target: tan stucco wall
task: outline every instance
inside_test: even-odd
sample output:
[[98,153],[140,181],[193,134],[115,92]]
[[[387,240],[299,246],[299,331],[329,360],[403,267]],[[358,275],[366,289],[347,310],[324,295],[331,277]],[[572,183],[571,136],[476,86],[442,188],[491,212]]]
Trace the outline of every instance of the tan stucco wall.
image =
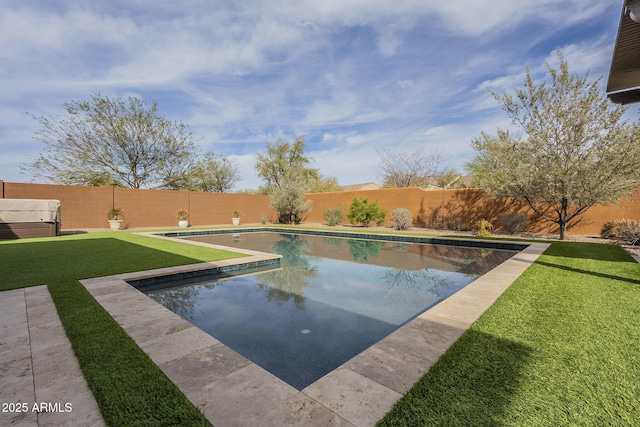
[[[278,217],[271,208],[268,196],[244,194],[228,194],[162,190],[139,190],[108,187],[90,187],[4,182],[0,180],[0,198],[55,199],[61,201],[62,229],[107,228],[106,212],[113,206],[122,208],[125,212],[124,224],[129,227],[156,227],[173,226],[177,225],[176,212],[183,209],[190,212],[189,223],[194,226],[202,225],[229,224],[232,212],[236,210],[241,211],[242,223],[260,223],[263,216],[268,221]],[[378,200],[381,206],[387,210],[387,226],[391,211],[396,208],[405,208],[411,211],[418,225],[428,226],[435,222],[454,222],[462,226],[472,227],[477,220],[485,218],[495,225],[500,214],[517,211],[529,216],[532,220],[531,231],[548,232],[558,232],[554,224],[539,219],[525,204],[506,199],[495,199],[476,189],[433,190],[427,191],[417,188],[402,188],[307,194],[307,198],[313,202],[312,210],[306,215],[306,222],[322,224],[324,211],[330,206],[341,206],[346,213],[354,197],[366,197],[371,201]],[[574,221],[567,232],[574,234],[597,235],[604,221],[623,218],[640,221],[640,190],[613,206],[595,206]]]
[[189,222],[192,226],[222,224],[230,224],[233,210],[240,210],[243,223],[259,223],[263,214],[267,218],[276,218],[275,212],[270,209],[268,196],[241,194],[226,194],[163,190],[142,190],[115,188],[110,186],[94,187],[17,183],[4,182],[2,198],[56,199],[61,201],[61,226],[63,230],[95,228],[108,228],[106,213],[112,207],[122,208],[125,212],[123,224],[127,227],[160,227],[177,225],[176,212],[180,210],[186,210],[190,213]]
[[[312,201],[313,206],[306,219],[309,222],[323,222],[323,211],[332,206],[341,206],[346,213],[353,199],[366,197],[371,201],[378,201],[381,207],[387,210],[387,226],[391,211],[396,208],[404,208],[409,209],[418,225],[427,226],[439,222],[453,222],[470,229],[479,219],[486,219],[496,226],[498,225],[498,218],[502,213],[519,212],[531,218],[530,231],[557,233],[557,225],[540,219],[526,204],[508,199],[496,199],[477,189],[425,190],[418,188],[395,189],[307,194],[307,198]],[[623,218],[640,221],[640,191],[636,191],[633,195],[622,200],[616,206],[594,206],[581,216],[577,217],[568,229],[568,233],[594,235],[598,234],[604,221]]]

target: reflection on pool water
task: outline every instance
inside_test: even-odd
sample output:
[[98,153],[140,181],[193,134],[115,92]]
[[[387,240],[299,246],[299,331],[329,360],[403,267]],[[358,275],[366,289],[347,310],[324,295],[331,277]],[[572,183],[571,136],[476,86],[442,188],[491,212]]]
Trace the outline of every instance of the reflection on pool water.
[[378,341],[430,307],[461,289],[475,279],[514,255],[515,251],[328,237],[267,232],[197,236],[189,239],[228,246],[282,254],[281,269],[223,280],[200,278],[198,283],[171,282],[170,288],[148,291],[148,295],[244,356],[298,389],[302,389]]

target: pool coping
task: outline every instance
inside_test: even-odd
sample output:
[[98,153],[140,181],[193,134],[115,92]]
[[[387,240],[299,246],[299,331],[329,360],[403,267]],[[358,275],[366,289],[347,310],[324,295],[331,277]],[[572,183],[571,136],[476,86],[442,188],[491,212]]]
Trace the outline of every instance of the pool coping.
[[[82,280],[82,284],[164,373],[207,418],[214,425],[237,426],[327,425],[350,426],[372,426],[388,412],[396,401],[414,385],[458,338],[551,244],[536,242],[511,242],[527,247],[514,256],[310,385],[299,391],[224,345],[219,341],[145,295],[126,282],[153,277],[258,262],[272,262],[281,256],[192,241],[182,241],[187,244],[193,244],[245,253],[247,257]],[[165,239],[174,239],[149,232],[140,234]],[[363,238],[361,233],[345,233],[351,236]],[[473,239],[474,245],[485,241]],[[466,239],[446,239],[457,241],[470,241]],[[318,230],[313,234],[328,235]]]

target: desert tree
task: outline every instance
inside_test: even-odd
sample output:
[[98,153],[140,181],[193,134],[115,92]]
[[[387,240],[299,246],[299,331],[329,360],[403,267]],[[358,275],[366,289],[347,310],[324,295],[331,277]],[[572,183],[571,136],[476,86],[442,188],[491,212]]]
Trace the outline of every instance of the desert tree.
[[281,140],[271,144],[267,144],[267,151],[258,155],[256,165],[258,176],[264,180],[265,184],[264,188],[269,194],[272,208],[278,213],[280,223],[300,223],[305,213],[311,209],[311,202],[304,199],[305,193],[309,190],[311,181],[318,177],[318,170],[310,167],[311,159],[305,155],[304,137],[299,135],[292,144]]
[[222,193],[231,191],[241,178],[238,164],[233,161],[212,152],[207,152],[194,166],[190,179],[191,179],[190,189],[205,192],[217,192]]
[[318,170],[310,167],[312,159],[304,154],[305,149],[304,136],[299,134],[293,143],[289,143],[280,139],[274,143],[268,144],[266,152],[258,154],[256,164],[256,169],[260,178],[263,179],[267,187],[280,187],[293,175],[297,176],[308,186],[312,180],[318,177]]
[[45,144],[45,149],[34,162],[23,166],[23,170],[30,172],[35,177],[62,184],[91,185],[111,184],[134,188],[180,188],[187,180],[194,158],[193,136],[185,124],[165,119],[158,114],[158,105],[154,101],[150,106],[143,100],[132,97],[125,99],[108,97],[95,94],[87,101],[72,101],[65,103],[66,117],[43,116],[33,117],[40,123],[40,129],[36,131],[34,138]]
[[339,185],[336,177],[326,176],[319,173],[316,177],[311,180],[309,192],[314,193],[329,192],[342,191],[342,189]]
[[429,150],[424,146],[415,146],[405,149],[397,148],[377,149],[377,154],[380,161],[378,175],[382,182],[384,187],[400,188],[407,187],[424,187],[428,185],[431,178],[438,176],[448,170],[443,166],[444,158],[444,153],[437,150]]
[[518,136],[507,130],[499,129],[495,135],[485,133],[471,142],[477,156],[466,166],[475,178],[475,184],[498,196],[506,196],[525,201],[539,216],[558,225],[560,239],[564,239],[567,226],[570,222],[596,204],[614,203],[637,188],[640,183],[640,134],[638,125],[622,119],[626,108],[609,103],[599,88],[599,80],[591,81],[588,72],[583,76],[569,72],[569,65],[558,50],[559,67],[555,68],[547,64],[550,79],[536,84],[527,69],[524,88],[515,90],[515,98],[505,92],[501,94],[492,93],[522,134]]

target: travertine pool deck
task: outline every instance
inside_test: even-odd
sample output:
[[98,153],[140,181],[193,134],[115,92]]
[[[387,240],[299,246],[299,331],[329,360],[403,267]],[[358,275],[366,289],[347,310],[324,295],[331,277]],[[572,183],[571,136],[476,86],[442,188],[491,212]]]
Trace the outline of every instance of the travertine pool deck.
[[97,403],[88,387],[70,343],[59,320],[56,309],[46,285],[0,292],[0,379],[0,426],[99,426],[104,425]]
[[[127,281],[205,268],[214,264],[220,266],[269,258],[275,255],[249,251],[251,257],[201,264],[82,280],[83,285],[188,398],[216,426],[268,426],[301,425],[373,426],[459,337],[550,244],[533,243],[524,250],[331,372],[300,391],[292,387],[129,285]],[[188,241],[189,244],[206,244]]]

